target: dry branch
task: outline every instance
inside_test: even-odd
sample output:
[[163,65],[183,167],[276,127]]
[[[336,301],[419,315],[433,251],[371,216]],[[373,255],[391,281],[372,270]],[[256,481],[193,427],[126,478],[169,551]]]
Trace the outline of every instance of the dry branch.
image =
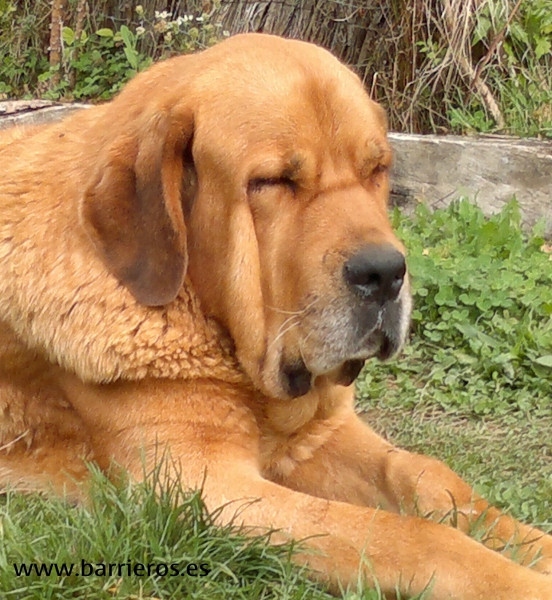
[[473,86],[495,121],[499,130],[503,130],[505,126],[504,118],[496,100],[487,84],[482,80],[471,62],[470,39],[471,26],[473,19],[472,0],[450,0],[443,0],[444,13],[448,31],[450,47],[453,59],[458,68],[460,73],[470,86]]

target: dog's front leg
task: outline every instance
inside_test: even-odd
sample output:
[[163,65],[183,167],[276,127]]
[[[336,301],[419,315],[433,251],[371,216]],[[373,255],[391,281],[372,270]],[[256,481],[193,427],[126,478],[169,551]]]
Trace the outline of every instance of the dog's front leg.
[[[414,515],[431,516],[433,520],[444,520],[465,532],[473,531],[475,524],[486,531],[483,537],[484,544],[494,549],[511,548],[508,553],[525,564],[535,563],[534,569],[548,574],[552,574],[552,537],[535,528],[520,523],[492,506],[476,495],[471,487],[443,463],[433,458],[398,449],[378,435],[356,416],[351,409],[345,416],[335,417],[341,421],[326,441],[306,460],[297,459],[306,453],[297,452],[297,448],[290,448],[289,455],[296,458],[285,463],[287,469],[274,472],[272,479],[285,486],[320,497],[373,507],[380,506],[387,510]],[[325,427],[332,427],[331,418]]]
[[259,532],[277,528],[273,541],[279,542],[290,538],[303,541],[304,551],[295,558],[310,567],[317,578],[328,581],[333,591],[339,591],[339,585],[354,587],[360,578],[370,584],[377,583],[385,594],[392,595],[398,590],[404,598],[428,588],[433,591],[427,596],[435,600],[472,600],[479,599],[510,600],[552,597],[552,581],[495,553],[474,541],[459,531],[420,518],[403,516],[375,509],[322,499],[288,489],[263,479],[252,461],[232,462],[222,458],[233,454],[233,448],[222,445],[217,468],[211,469],[203,484],[205,498],[209,507],[226,506],[221,518],[223,522],[241,523]]
[[391,595],[397,589],[405,596],[418,593],[431,584],[433,600],[549,600],[552,596],[552,581],[489,550],[458,531],[422,518],[403,516],[382,510],[325,499],[286,488],[261,476],[260,437],[256,419],[246,403],[247,391],[211,382],[144,382],[85,387],[75,394],[75,402],[93,434],[98,455],[110,457],[139,479],[144,475],[143,460],[148,471],[159,457],[159,450],[169,450],[171,459],[167,464],[171,475],[181,478],[184,488],[202,487],[209,510],[225,507],[220,514],[221,522],[242,523],[254,532],[277,530],[273,535],[274,542],[290,539],[303,540],[304,549],[296,558],[337,591],[340,584],[353,587],[360,577],[370,582],[376,581],[384,592]]

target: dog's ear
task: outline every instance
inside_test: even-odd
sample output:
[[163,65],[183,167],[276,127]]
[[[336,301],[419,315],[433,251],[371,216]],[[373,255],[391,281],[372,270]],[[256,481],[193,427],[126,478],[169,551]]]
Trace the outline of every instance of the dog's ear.
[[173,300],[181,288],[187,267],[186,232],[182,207],[184,176],[184,153],[193,136],[193,117],[190,111],[176,116],[168,112],[139,118],[129,130],[116,136],[101,160],[93,180],[86,190],[80,208],[80,220],[108,268],[141,304],[152,306],[165,305]]

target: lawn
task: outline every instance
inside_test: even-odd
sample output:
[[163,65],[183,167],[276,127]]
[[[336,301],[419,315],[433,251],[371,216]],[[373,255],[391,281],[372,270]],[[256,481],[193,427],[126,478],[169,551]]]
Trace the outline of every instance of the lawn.
[[[368,363],[359,380],[359,410],[374,427],[399,445],[441,458],[471,482],[486,497],[518,517],[552,530],[552,248],[546,243],[538,226],[530,235],[522,234],[516,203],[509,204],[502,213],[487,221],[476,207],[463,200],[448,209],[431,213],[421,204],[412,219],[393,213],[394,224],[409,249],[409,265],[413,278],[416,303],[411,340],[402,357],[387,364]],[[264,538],[249,539],[236,529],[215,527],[198,494],[186,495],[173,486],[160,498],[153,493],[153,483],[135,487],[111,484],[96,473],[93,497],[88,506],[76,507],[45,498],[7,493],[0,500],[0,596],[4,599],[164,599],[329,599],[325,591],[311,582],[289,562],[293,547],[272,548]],[[62,573],[15,575],[13,564],[60,565],[73,563],[81,570],[85,559],[90,576]],[[347,600],[377,600],[379,592],[366,590],[359,593],[343,593]],[[109,563],[117,563],[109,575]],[[127,572],[141,564],[139,572]]]

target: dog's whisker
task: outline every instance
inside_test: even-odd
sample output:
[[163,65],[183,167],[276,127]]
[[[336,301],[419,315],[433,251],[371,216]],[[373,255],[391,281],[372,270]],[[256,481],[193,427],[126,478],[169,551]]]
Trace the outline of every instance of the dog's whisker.
[[[275,337],[269,345],[267,349],[267,350],[273,347],[278,341],[284,335],[291,330],[299,325],[299,321],[295,320],[297,321],[292,322],[287,328],[282,329],[282,325],[280,328],[277,335]],[[288,319],[283,323],[287,323],[292,319]]]
[[297,316],[305,313],[321,300],[320,296],[315,298],[315,299],[311,301],[308,305],[303,308],[296,311],[293,311],[282,309],[268,305],[265,306],[270,310],[280,313],[280,314],[297,315]]
[[301,309],[296,311],[292,311],[283,309],[278,309],[280,308],[269,306],[271,305],[266,305],[266,308],[273,311],[281,314],[290,315],[299,315],[303,313],[306,309]]
[[277,335],[279,335],[280,331],[286,327],[287,327],[290,322],[294,322],[295,320],[298,324],[299,322],[298,315],[293,315],[288,318],[284,320],[280,326],[279,326]]

